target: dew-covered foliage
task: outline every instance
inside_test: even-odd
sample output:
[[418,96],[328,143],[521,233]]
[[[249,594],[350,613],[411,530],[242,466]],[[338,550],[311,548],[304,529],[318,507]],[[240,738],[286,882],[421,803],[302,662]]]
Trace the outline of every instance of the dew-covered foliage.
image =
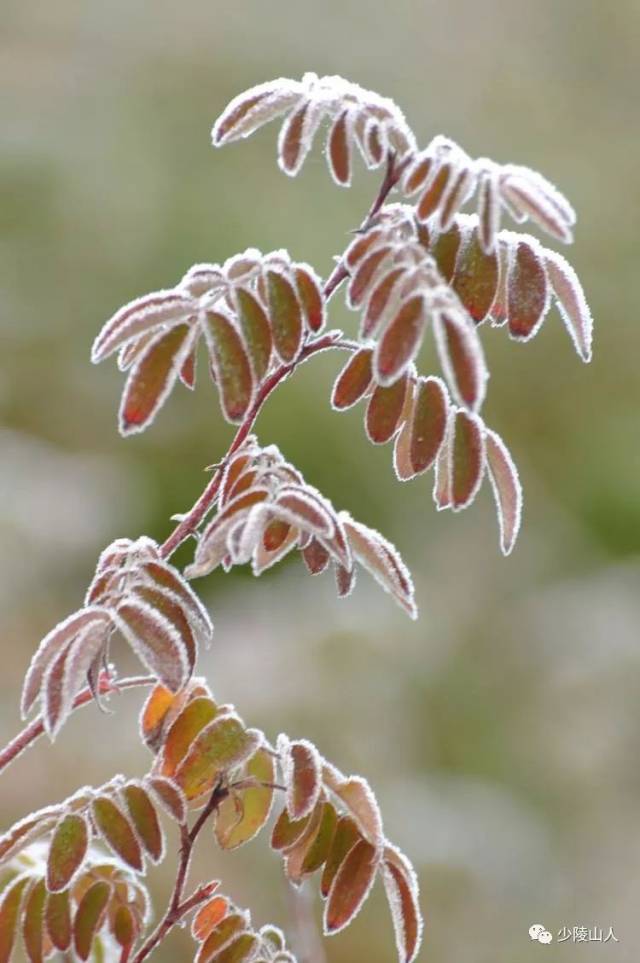
[[[222,416],[238,428],[226,453],[218,453],[206,488],[162,545],[147,536],[115,539],[101,554],[82,606],[55,626],[39,644],[26,674],[20,707],[24,718],[37,706],[40,713],[2,753],[3,768],[45,731],[53,741],[72,711],[121,687],[150,686],[140,715],[139,738],[153,756],[148,771],[137,779],[119,776],[28,815],[0,836],[0,963],[7,963],[20,941],[30,963],[50,957],[143,962],[175,926],[190,921],[195,963],[284,963],[296,960],[280,928],[268,924],[257,929],[218,879],[206,881],[185,896],[192,853],[204,827],[211,828],[205,846],[233,851],[262,834],[282,860],[284,875],[294,888],[315,876],[326,936],[337,933],[353,921],[378,879],[387,895],[400,963],[411,963],[419,952],[423,927],[417,879],[409,859],[386,838],[379,804],[365,777],[341,773],[309,740],[280,734],[272,742],[262,730],[247,726],[233,705],[215,700],[207,680],[194,675],[200,648],[211,643],[214,625],[189,580],[247,564],[255,576],[294,553],[312,576],[332,568],[340,597],[351,594],[359,567],[367,571],[411,618],[418,616],[413,581],[397,549],[378,531],[334,506],[274,445],[258,442],[254,424],[268,398],[303,363],[319,352],[340,351],[343,359],[326,403],[339,413],[362,402],[365,434],[373,445],[393,444],[393,466],[400,482],[433,471],[432,494],[436,510],[468,508],[487,479],[495,499],[501,551],[511,553],[521,525],[522,492],[516,465],[504,440],[482,415],[490,377],[481,338],[483,328],[504,327],[516,343],[533,339],[554,303],[581,360],[591,359],[592,319],[580,282],[567,260],[533,236],[502,227],[503,214],[566,244],[572,241],[576,214],[563,196],[545,177],[525,167],[472,158],[442,135],[421,149],[399,108],[391,101],[344,79],[306,74],[301,81],[279,79],[243,92],[230,103],[213,126],[214,146],[246,138],[271,120],[281,120],[277,160],[284,173],[296,176],[323,127],[327,165],[337,185],[350,185],[357,152],[368,168],[386,171],[377,196],[327,280],[283,249],[264,254],[253,247],[218,264],[196,263],[175,286],[143,295],[116,311],[95,338],[91,358],[96,363],[114,355],[126,379],[119,411],[119,428],[125,436],[148,428],[176,385],[196,388],[198,355],[217,392]],[[177,854],[175,886],[154,930],[145,879],[146,869]],[[118,637],[128,643],[148,674],[119,680],[110,660]],[[328,327],[330,301],[341,285],[358,320],[348,334]],[[196,537],[192,559],[182,572],[169,559],[190,536]],[[433,338],[435,370],[419,371],[425,339]],[[167,822],[180,844],[165,841]]]

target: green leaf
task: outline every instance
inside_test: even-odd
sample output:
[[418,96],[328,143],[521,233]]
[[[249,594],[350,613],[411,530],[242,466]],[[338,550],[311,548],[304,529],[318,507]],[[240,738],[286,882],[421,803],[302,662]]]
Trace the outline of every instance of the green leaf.
[[66,951],[70,945],[72,936],[70,898],[68,889],[60,892],[50,893],[47,898],[45,909],[45,926],[50,939],[55,947],[62,951]]
[[42,963],[43,959],[44,911],[45,900],[47,894],[44,879],[40,879],[32,887],[27,897],[22,924],[22,932],[26,953],[30,963]]
[[177,771],[175,778],[188,799],[194,799],[212,787],[219,773],[224,772],[240,764],[254,752],[260,740],[260,735],[254,730],[246,730],[238,716],[226,715],[212,721],[199,733]]
[[91,952],[91,947],[95,934],[99,927],[110,896],[111,886],[105,881],[96,881],[83,895],[75,915],[73,927],[75,950],[82,961],[86,960]]
[[0,906],[0,963],[8,963],[10,958],[15,938],[16,929],[22,896],[29,879],[29,876],[23,876],[14,881],[4,892]]
[[236,294],[239,319],[253,368],[254,375],[257,383],[261,382],[268,370],[272,351],[272,339],[270,323],[266,311],[255,295],[243,288],[236,288]]
[[94,800],[92,806],[93,817],[98,830],[115,853],[126,863],[138,872],[142,872],[143,868],[142,852],[130,822],[117,805],[109,797],[101,796]]
[[[217,811],[215,825],[215,834],[219,845],[224,849],[230,850],[238,847],[255,837],[267,821],[271,810],[274,794],[272,785],[257,785],[237,792],[240,806],[236,807],[234,799],[230,797],[222,801]],[[244,778],[255,779],[257,783],[273,784],[275,777],[275,762],[271,754],[264,748],[260,748],[252,757],[247,764]]]
[[279,272],[268,270],[266,274],[269,308],[269,313],[275,347],[278,354],[284,363],[290,363],[298,353],[301,345],[303,330],[301,307],[296,293],[291,283]]
[[172,777],[185,757],[191,745],[200,731],[214,719],[218,712],[216,705],[211,699],[205,697],[193,699],[181,712],[171,726],[165,740],[162,752],[162,763],[160,771],[162,775]]
[[254,381],[248,354],[241,337],[229,318],[218,312],[208,311],[206,317],[206,329],[207,341],[225,418],[233,424],[241,421],[252,401],[254,390]]
[[48,855],[46,881],[48,892],[59,892],[66,889],[74,875],[83,863],[88,846],[89,832],[86,820],[82,815],[71,813],[63,817],[57,825],[53,835]]
[[128,812],[140,840],[153,861],[157,863],[161,860],[163,853],[163,837],[156,810],[147,792],[142,786],[135,783],[129,783],[123,788],[122,793],[126,803]]

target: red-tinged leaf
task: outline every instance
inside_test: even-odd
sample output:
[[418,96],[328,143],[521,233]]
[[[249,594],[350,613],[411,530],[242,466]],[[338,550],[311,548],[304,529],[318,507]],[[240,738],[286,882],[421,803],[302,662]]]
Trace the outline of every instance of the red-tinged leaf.
[[321,879],[320,890],[322,896],[325,900],[329,893],[334,879],[341,865],[349,852],[361,838],[356,822],[349,816],[343,815],[338,818],[328,853],[325,862]]
[[187,704],[170,728],[163,745],[162,754],[161,775],[172,777],[183,760],[196,737],[218,714],[218,710],[215,704],[211,699],[205,697],[194,700]]
[[196,352],[194,347],[183,363],[183,364],[179,374],[180,379],[185,386],[191,390],[195,389],[196,377]]
[[374,371],[376,379],[380,385],[387,386],[392,385],[406,370],[415,357],[421,345],[426,323],[425,303],[422,295],[415,295],[407,299],[400,307],[397,313],[386,328],[377,346],[374,357]]
[[511,261],[507,285],[507,308],[509,331],[512,338],[525,341],[534,336],[542,323],[549,305],[549,291],[543,251],[532,238],[531,242],[524,240],[518,242]]
[[284,487],[279,491],[274,503],[274,510],[283,511],[289,520],[317,536],[330,538],[334,532],[334,523],[331,515],[319,497],[312,491],[307,488]]
[[149,670],[159,681],[173,692],[177,692],[185,685],[190,673],[188,648],[173,624],[155,609],[141,601],[135,602],[126,602],[120,605],[114,618],[115,623],[138,657]]
[[287,522],[274,518],[266,526],[264,530],[262,541],[264,548],[267,552],[273,552],[278,550],[284,543],[291,529],[291,525]]
[[485,467],[485,438],[484,427],[481,421],[476,415],[468,413],[463,409],[458,409],[455,413],[452,428],[451,451],[451,504],[454,511],[467,507],[475,498],[481,483]]
[[319,574],[325,571],[329,563],[330,558],[329,553],[320,542],[313,538],[306,547],[302,551],[303,559],[308,570],[313,575]]
[[513,254],[512,245],[505,240],[504,232],[501,232],[496,245],[496,251],[499,263],[499,273],[497,291],[490,311],[492,327],[499,327],[506,323],[508,307],[508,282]]
[[239,765],[251,756],[259,744],[261,736],[254,730],[247,730],[237,716],[229,714],[215,719],[204,728],[196,738],[176,773],[175,779],[189,800],[196,798],[212,786],[219,773],[227,771]]
[[310,104],[307,100],[286,119],[281,129],[278,141],[278,163],[282,170],[290,176],[294,176],[298,173],[311,146],[307,131],[309,124]]
[[570,264],[560,254],[547,250],[545,254],[546,264],[549,280],[557,301],[557,305],[568,332],[581,359],[586,362],[591,361],[593,320],[584,292],[576,273]]
[[326,319],[325,301],[322,289],[322,284],[315,271],[307,264],[298,264],[295,268],[295,278],[297,292],[303,311],[307,328],[317,334],[324,326]]
[[303,834],[294,846],[288,848],[285,852],[285,860],[284,869],[286,877],[293,885],[298,886],[302,883],[305,873],[303,867],[307,856],[315,842],[321,826],[324,806],[320,801],[311,812],[309,822]]
[[373,376],[372,369],[372,349],[365,348],[359,350],[353,354],[338,376],[334,385],[331,401],[332,406],[339,411],[346,410],[358,402],[366,393],[371,385]]
[[409,459],[414,472],[419,473],[425,472],[434,464],[443,443],[446,431],[449,404],[448,395],[443,382],[438,377],[418,378],[410,427]]
[[413,963],[417,956],[421,942],[423,923],[417,899],[417,887],[413,885],[414,881],[408,876],[406,868],[396,860],[390,861],[385,858],[382,874],[386,893],[391,912],[399,960],[403,963]]
[[235,97],[228,105],[213,127],[212,138],[214,146],[219,146],[250,135],[258,128],[285,112],[301,97],[302,85],[298,82],[290,80],[277,80],[256,86]]
[[352,550],[356,558],[370,573],[376,580],[401,606],[412,618],[416,618],[417,614],[411,577],[399,554],[392,544],[385,539],[377,532],[343,515],[344,523]]
[[363,316],[360,333],[361,338],[365,339],[373,336],[376,332],[384,317],[397,302],[396,294],[400,286],[399,282],[407,273],[407,265],[403,265],[390,271],[384,275],[374,288],[368,300]]
[[382,819],[379,807],[374,795],[368,783],[362,777],[356,776],[345,777],[336,769],[325,762],[323,769],[323,778],[325,786],[331,790],[343,804],[355,821],[362,836],[374,846],[379,847],[383,838],[382,827]]
[[0,904],[0,963],[8,963],[14,944],[21,902],[26,885],[31,879],[27,876],[23,876],[11,883],[4,892]]
[[445,280],[450,283],[454,275],[456,265],[456,261],[461,244],[462,236],[459,225],[455,223],[447,230],[437,235],[431,246],[431,252],[436,261],[438,269]]
[[330,170],[337,184],[343,186],[349,186],[351,178],[351,133],[349,129],[350,117],[348,110],[344,110],[337,117],[329,133],[327,145],[327,153]]
[[71,943],[72,935],[70,898],[69,890],[49,894],[46,901],[44,914],[46,930],[51,941],[56,948],[64,952],[68,949]]
[[393,462],[395,473],[399,480],[404,481],[408,481],[416,475],[410,460],[411,415],[410,410],[407,419],[403,420],[402,427],[396,436],[394,445]]
[[173,328],[167,333],[163,332],[156,338],[130,371],[124,390],[119,411],[119,426],[122,434],[127,435],[143,431],[153,420],[158,411],[172,390],[183,364],[193,345],[193,332],[189,326],[181,324]]
[[281,543],[278,548],[270,551],[266,549],[262,540],[259,541],[255,549],[252,560],[252,570],[255,576],[259,576],[264,571],[269,568],[291,551],[297,544],[301,536],[300,530],[294,526],[291,525],[285,539]]
[[272,349],[272,341],[271,328],[267,314],[257,297],[249,291],[243,288],[236,288],[236,295],[240,324],[251,362],[256,383],[260,383],[266,374],[270,364]]
[[14,825],[4,834],[0,838],[0,862],[6,862],[18,851],[24,848],[27,844],[53,827],[64,810],[63,806],[58,805],[44,808],[24,818]]
[[220,564],[228,553],[227,538],[228,531],[246,517],[254,506],[266,501],[270,496],[269,490],[262,487],[257,487],[240,494],[229,501],[203,532],[195,552],[194,563],[184,571],[187,578],[196,577],[207,574]]
[[302,309],[294,287],[284,275],[276,271],[270,270],[266,272],[270,322],[272,327],[272,333],[276,351],[283,362],[289,363],[298,355],[302,341],[303,330]]
[[352,242],[347,249],[344,259],[347,267],[352,271],[364,258],[383,238],[383,231],[379,228],[374,228],[358,236]]
[[476,173],[464,163],[462,168],[451,178],[440,207],[439,218],[441,229],[446,232],[451,226],[459,210],[466,202],[474,190],[476,182]]
[[109,798],[105,796],[95,798],[92,804],[92,815],[97,829],[110,847],[126,864],[138,872],[142,872],[143,868],[142,852],[131,823],[118,806]]
[[[98,363],[131,340],[147,333],[152,329],[163,327],[165,331],[167,325],[187,324],[192,318],[198,308],[193,298],[176,290],[168,290],[155,292],[136,299],[122,307],[104,326],[93,344],[91,358],[94,363]],[[122,361],[128,366],[130,362],[130,356]]]
[[156,562],[149,562],[142,569],[142,573],[150,578],[150,580],[172,596],[180,605],[201,642],[206,645],[210,643],[213,632],[213,626],[207,611],[197,596],[176,569],[166,563]]
[[463,240],[456,262],[452,286],[462,303],[476,323],[482,323],[488,315],[496,295],[498,284],[499,271],[498,258],[496,252],[486,253],[481,244],[478,230],[471,230]]
[[368,122],[365,133],[365,138],[366,150],[370,160],[370,166],[374,168],[378,166],[382,161],[384,157],[384,147],[382,141],[382,136],[379,124],[372,122]]
[[453,420],[455,416],[451,408],[447,420],[447,426],[444,440],[436,460],[434,477],[433,498],[438,511],[451,507],[451,460],[450,451]]
[[268,820],[272,806],[274,794],[273,784],[275,780],[275,760],[266,749],[260,748],[251,758],[245,768],[245,774],[240,781],[254,781],[255,785],[237,791],[240,806],[235,806],[235,800],[230,797],[222,801],[217,810],[215,825],[215,836],[221,848],[229,850],[237,848],[254,838]]
[[368,437],[375,444],[384,444],[391,440],[399,426],[404,404],[408,381],[406,372],[391,385],[387,386],[378,385],[374,390],[366,409],[365,424]]
[[97,664],[101,667],[104,660],[107,641],[107,629],[104,624],[85,626],[76,636],[65,651],[47,671],[43,684],[43,704],[45,728],[52,739],[56,736],[71,711],[75,697],[88,681],[90,670]]
[[288,743],[282,763],[285,775],[285,782],[287,787],[286,798],[287,808],[290,816],[293,821],[301,819],[315,808],[322,787],[321,772],[321,759],[315,746],[306,740],[301,740]]
[[181,605],[176,600],[166,593],[153,587],[138,584],[131,589],[131,596],[135,596],[152,609],[161,614],[176,630],[185,648],[189,676],[193,671],[197,656],[197,643],[194,630]]
[[44,915],[44,909],[46,897],[46,889],[44,879],[39,879],[31,888],[26,899],[22,923],[22,934],[27,957],[30,963],[42,963],[43,959]]
[[166,811],[176,822],[180,823],[184,822],[186,815],[186,801],[182,790],[171,780],[160,777],[154,777],[148,779],[148,785]]
[[191,928],[192,937],[199,942],[203,942],[218,925],[220,924],[227,914],[229,909],[229,902],[227,898],[223,896],[215,896],[210,900],[202,905],[194,917]]
[[516,212],[529,216],[544,230],[557,239],[565,243],[570,243],[573,239],[572,231],[563,213],[548,195],[542,186],[544,179],[537,175],[531,178],[525,168],[520,168],[517,174],[511,174],[502,178],[501,189],[502,194]]
[[512,550],[520,528],[522,508],[522,490],[517,469],[505,444],[497,433],[487,429],[485,435],[487,468],[495,499],[499,524],[501,550],[507,556]]
[[337,562],[334,567],[337,592],[339,598],[345,598],[349,596],[355,587],[356,577],[355,567],[347,568]]
[[238,936],[246,931],[248,923],[247,917],[243,914],[233,913],[227,915],[209,935],[201,946],[196,957],[196,963],[208,963],[214,959],[218,962],[220,952],[235,940]]
[[481,179],[478,197],[478,231],[481,247],[487,253],[491,253],[494,249],[496,239],[500,226],[500,190],[497,170],[493,168],[486,172]]
[[455,396],[466,406],[473,410],[478,410],[484,399],[488,374],[479,338],[471,322],[460,316],[442,312],[434,316],[434,328],[441,365],[446,378]]
[[84,861],[88,845],[89,831],[86,820],[83,816],[77,813],[69,813],[61,818],[54,831],[48,854],[46,882],[49,892],[59,892],[67,888],[72,879]]
[[384,244],[371,250],[359,263],[355,269],[350,281],[347,294],[347,302],[352,309],[356,309],[361,306],[365,298],[372,289],[373,285],[377,283],[382,266],[392,250],[391,245]]
[[208,311],[206,317],[206,337],[219,391],[223,413],[226,419],[232,423],[240,422],[252,402],[254,390],[254,383],[249,356],[241,337],[230,319],[218,312]]
[[418,192],[425,184],[429,176],[434,160],[431,154],[424,156],[419,156],[408,169],[403,184],[403,191],[406,196],[410,196]]
[[94,937],[101,924],[103,916],[107,906],[111,890],[109,883],[102,880],[94,883],[84,894],[80,902],[74,918],[73,929],[75,950],[80,959],[84,961],[89,957]]
[[379,863],[379,857],[377,849],[365,840],[359,840],[346,856],[334,878],[325,907],[324,920],[324,930],[326,934],[334,934],[346,927],[358,913],[367,897],[374,882]]
[[442,163],[434,176],[433,172],[429,180],[427,188],[421,197],[417,207],[416,213],[419,220],[424,221],[428,220],[431,215],[438,210],[454,171],[449,163]]
[[123,787],[122,794],[126,804],[128,815],[144,848],[154,863],[159,862],[163,856],[164,846],[163,836],[155,807],[148,794],[142,785],[132,782]]
[[308,875],[317,871],[326,861],[332,846],[338,819],[334,806],[329,802],[324,802],[322,806],[322,813],[319,826],[314,838],[305,855],[301,867],[301,875]]
[[21,704],[21,711],[24,718],[28,714],[39,694],[45,672],[54,658],[67,646],[80,631],[90,626],[108,625],[110,621],[110,614],[106,609],[95,606],[91,606],[76,612],[60,623],[43,639],[32,660],[24,682]]
[[259,938],[256,934],[249,932],[245,932],[236,937],[225,947],[213,957],[208,957],[207,960],[215,960],[215,963],[246,963],[250,960],[255,960],[260,944]]
[[135,941],[137,934],[137,928],[135,919],[130,907],[121,903],[115,910],[112,926],[112,931],[116,941],[122,948],[127,949],[131,947]]
[[286,851],[294,847],[303,837],[309,827],[311,818],[311,813],[299,820],[291,820],[286,806],[282,811],[275,824],[272,832],[271,841],[272,848],[277,851],[280,850]]

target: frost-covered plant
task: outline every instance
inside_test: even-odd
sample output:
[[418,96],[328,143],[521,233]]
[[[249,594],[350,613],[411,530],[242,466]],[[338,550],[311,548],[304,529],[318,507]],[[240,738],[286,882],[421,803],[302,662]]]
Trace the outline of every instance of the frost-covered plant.
[[[590,359],[592,322],[578,278],[564,258],[530,235],[500,229],[503,212],[519,223],[529,220],[556,240],[570,242],[575,215],[565,198],[542,176],[524,167],[471,158],[453,142],[439,135],[422,151],[396,104],[339,78],[306,75],[302,81],[280,80],[255,87],[232,101],[212,129],[216,147],[247,136],[272,119],[283,117],[277,160],[286,174],[297,174],[321,125],[329,125],[325,156],[336,183],[349,185],[355,149],[369,168],[385,167],[384,180],[370,210],[327,280],[283,250],[264,254],[252,248],[220,264],[195,264],[174,287],[143,296],[122,307],[104,326],[92,348],[94,363],[115,354],[127,378],[119,411],[122,434],[146,430],[178,381],[194,389],[199,345],[219,395],[223,416],[239,428],[202,494],[161,546],[148,537],[116,540],[102,552],[82,607],[55,627],[40,644],[26,675],[22,699],[24,717],[39,703],[39,715],[0,754],[1,769],[45,731],[53,740],[72,711],[115,691],[144,684],[153,687],[141,711],[140,736],[154,757],[148,773],[138,780],[120,776],[26,817],[0,837],[0,963],[8,961],[19,929],[30,963],[54,954],[140,963],[191,913],[196,963],[295,960],[279,928],[259,928],[210,880],[185,895],[192,851],[203,827],[211,824],[217,846],[233,850],[257,836],[277,806],[270,845],[282,855],[285,875],[295,887],[317,872],[327,935],[350,924],[379,876],[388,896],[400,960],[409,963],[418,955],[422,930],[416,876],[406,856],[387,840],[375,795],[363,777],[343,775],[306,739],[269,738],[260,730],[247,727],[232,705],[217,703],[205,679],[194,676],[198,650],[212,639],[212,619],[186,580],[249,562],[256,576],[295,549],[313,576],[333,566],[339,595],[349,595],[360,565],[414,618],[417,612],[411,578],[397,550],[379,533],[332,506],[274,446],[263,447],[252,432],[265,401],[302,363],[321,351],[344,351],[350,356],[335,380],[330,404],[339,412],[366,398],[365,429],[374,445],[394,441],[394,467],[401,481],[434,469],[433,497],[437,508],[459,510],[470,505],[486,475],[494,491],[503,553],[511,552],[520,526],[522,495],[516,467],[503,440],[481,417],[488,373],[479,335],[480,325],[506,326],[513,340],[528,341],[537,331],[554,300],[581,359]],[[142,873],[166,857],[160,811],[177,825],[181,843],[173,893],[155,928],[149,933],[150,906]],[[149,674],[118,680],[108,659],[113,635],[125,637]],[[329,301],[344,283],[349,307],[361,317],[354,337],[326,327]],[[415,363],[427,332],[432,330],[442,374],[419,374]],[[190,536],[197,536],[194,558],[183,574],[170,563],[171,555]],[[477,213],[460,212],[476,196]],[[402,200],[387,203],[394,189]]]

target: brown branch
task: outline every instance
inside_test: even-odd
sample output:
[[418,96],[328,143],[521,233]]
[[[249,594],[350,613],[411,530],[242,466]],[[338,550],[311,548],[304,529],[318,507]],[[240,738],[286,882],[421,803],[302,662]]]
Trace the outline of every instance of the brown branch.
[[[42,716],[40,714],[30,723],[9,743],[0,752],[0,773],[28,747],[36,741],[45,731]],[[101,676],[99,687],[99,694],[106,695],[119,692],[124,689],[155,684],[157,680],[151,676],[142,676],[130,677],[119,680],[111,678],[106,673]],[[73,702],[72,711],[89,703],[94,698],[91,689],[87,687],[78,694]]]
[[209,883],[199,886],[190,897],[183,899],[183,893],[188,873],[194,846],[199,834],[210,816],[227,796],[229,791],[222,783],[217,783],[207,804],[200,814],[190,831],[185,823],[181,825],[181,835],[180,858],[175,882],[165,914],[154,931],[145,942],[133,959],[132,963],[142,963],[169,932],[186,914],[208,898],[217,884]]
[[[280,366],[262,383],[255,399],[238,430],[224,458],[216,466],[213,476],[195,504],[161,546],[161,555],[168,559],[186,539],[194,532],[214,503],[217,497],[225,466],[250,433],[267,399],[277,386],[291,374],[298,366],[318,352],[331,348],[354,350],[360,347],[358,343],[342,337],[341,332],[334,330],[308,340],[295,360]],[[394,153],[389,153],[385,176],[378,192],[359,230],[366,231],[383,206],[389,194],[400,178],[410,158],[396,165]],[[324,298],[328,301],[338,288],[350,276],[342,257],[323,286]]]

